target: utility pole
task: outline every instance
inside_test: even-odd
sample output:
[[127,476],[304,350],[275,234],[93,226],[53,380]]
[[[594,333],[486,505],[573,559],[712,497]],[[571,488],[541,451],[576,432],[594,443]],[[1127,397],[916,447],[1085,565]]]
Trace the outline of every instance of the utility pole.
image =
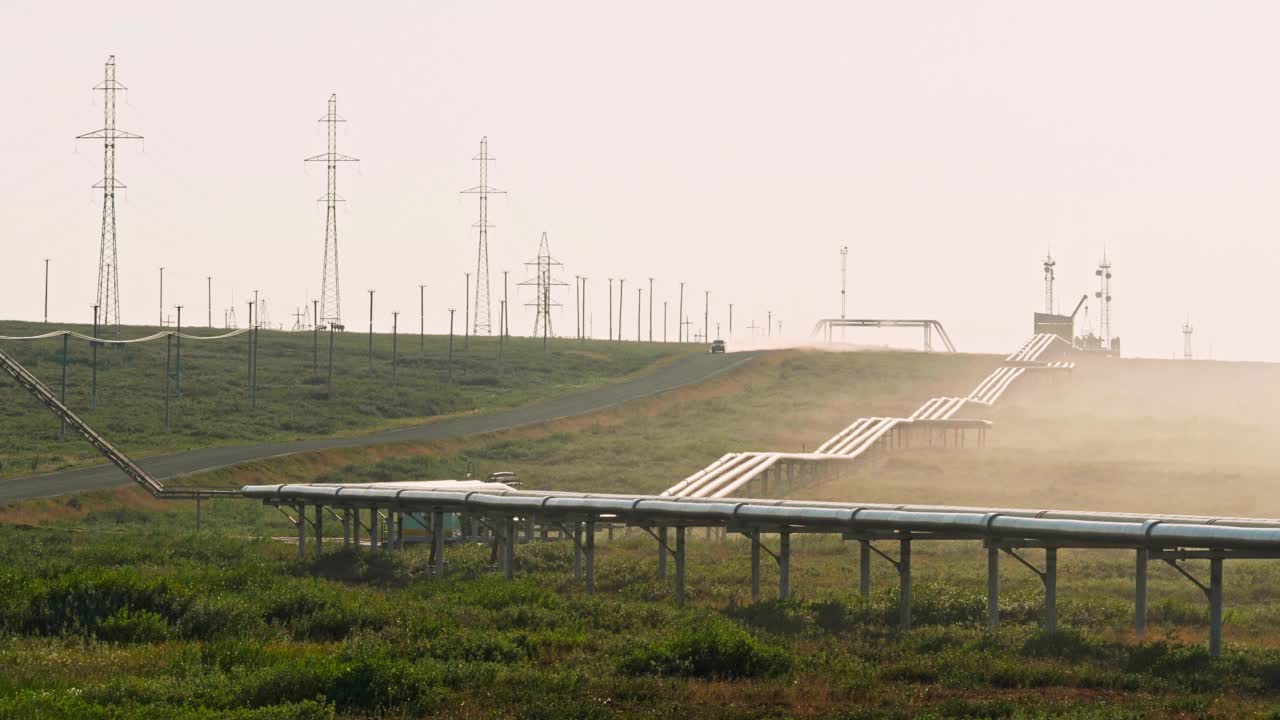
[[550,255],[547,233],[543,232],[540,241],[537,257],[533,262],[526,263],[526,266],[533,269],[534,277],[519,284],[535,287],[536,301],[527,305],[535,307],[536,313],[534,333],[535,338],[541,329],[545,351],[548,338],[552,333],[552,321],[551,310],[559,304],[553,301],[552,291],[555,286],[562,286],[566,284],[552,276],[555,268],[562,265]]
[[581,276],[575,274],[575,320],[576,336],[580,341],[582,338],[581,307],[580,293]]
[[103,314],[103,324],[111,329],[118,337],[120,318],[118,283],[119,276],[118,269],[115,198],[115,189],[126,187],[115,178],[116,145],[118,141],[143,139],[140,135],[116,129],[116,92],[127,89],[116,80],[115,56],[111,55],[105,64],[104,81],[93,89],[103,91],[104,125],[101,129],[80,136],[76,139],[101,139],[104,143],[104,175],[102,180],[93,187],[103,189],[103,207],[101,223],[100,250],[96,300]]
[[482,332],[491,335],[490,311],[488,245],[488,230],[491,226],[487,222],[487,203],[489,194],[504,194],[506,192],[488,185],[488,166],[493,159],[488,155],[487,135],[480,141],[480,152],[472,158],[480,163],[480,185],[460,192],[477,195],[479,200],[479,219],[473,227],[478,228],[478,240],[476,302],[474,325],[474,332],[478,335]]
[[654,277],[649,277],[649,304],[648,323],[649,327],[648,338],[649,342],[653,342],[653,283]]
[[[508,280],[508,275],[509,271],[505,270],[503,272],[503,301],[506,307],[509,308],[509,304],[508,289],[509,285]],[[509,317],[504,309],[503,314],[501,319],[502,331],[509,336]]]
[[328,324],[329,336],[328,372],[327,383],[327,399],[332,399],[333,395],[334,353],[335,328],[333,323]]
[[643,305],[643,288],[637,288],[638,299],[637,302],[637,343],[641,342],[641,335],[642,327],[641,316]]
[[373,371],[373,319],[374,297],[374,290],[369,289],[369,320],[368,343],[368,355],[369,369]]
[[94,313],[93,336],[95,340],[91,342],[92,362],[91,398],[90,411],[96,411],[96,393],[97,357],[99,322],[99,306],[93,305]]
[[625,280],[624,278],[619,278],[618,313],[618,340],[623,341],[623,320],[622,315],[624,302],[623,287]]
[[398,317],[399,311],[392,311],[393,319],[393,387],[398,384]]
[[451,382],[453,378],[453,354],[454,322],[455,308],[449,308],[450,321],[449,326],[449,344],[448,367],[449,378]]
[[664,343],[668,342],[668,301],[664,300],[663,307],[663,341]]
[[729,329],[729,335],[731,339],[733,335],[733,305],[731,302],[728,307],[729,307],[729,321],[728,325]]
[[163,295],[163,290],[164,284],[163,282],[164,268],[163,266],[159,268],[159,304],[158,308],[159,312],[159,326],[162,327],[165,325],[163,308],[164,304]]
[[771,337],[772,325],[772,312],[768,310],[767,317],[767,337]]
[[180,403],[181,397],[181,331],[182,327],[181,320],[182,305],[176,305],[177,319],[177,330],[175,346],[175,383],[176,397]]
[[48,322],[48,297],[49,275],[49,268],[50,258],[45,258],[44,261],[45,268],[44,277],[44,306],[43,321],[46,325]]
[[465,293],[464,316],[464,350],[469,349],[470,319],[470,273],[464,273],[465,277]]
[[587,321],[586,300],[586,292],[587,276],[582,276],[582,291],[581,310],[583,330],[583,339],[584,341],[590,334]]
[[685,341],[685,331],[686,329],[683,324],[685,317],[683,310],[684,281],[680,281],[680,288],[678,312],[678,342],[682,342]]
[[318,333],[321,325],[318,321],[318,300],[313,299],[313,375],[318,375]]
[[425,307],[424,292],[425,284],[419,284],[420,292],[420,354],[425,355]]
[[703,336],[705,342],[709,340],[708,334],[709,332],[709,291],[705,291],[704,316],[704,332]]
[[609,334],[608,338],[611,342],[613,339],[613,325],[612,321],[613,315],[613,278],[609,278]]
[[336,111],[336,94],[331,94],[326,115],[318,121],[327,125],[327,148],[325,153],[307,158],[303,162],[324,162],[327,172],[326,194],[318,200],[326,204],[326,223],[324,256],[320,299],[321,315],[316,321],[321,324],[342,325],[340,295],[338,241],[336,210],[337,203],[345,201],[337,194],[336,182],[338,164],[345,162],[359,162],[357,158],[338,153],[336,140],[338,124],[346,122]]
[[207,321],[207,327],[211,329],[213,328],[212,321],[212,277],[207,275],[207,312],[208,316]]

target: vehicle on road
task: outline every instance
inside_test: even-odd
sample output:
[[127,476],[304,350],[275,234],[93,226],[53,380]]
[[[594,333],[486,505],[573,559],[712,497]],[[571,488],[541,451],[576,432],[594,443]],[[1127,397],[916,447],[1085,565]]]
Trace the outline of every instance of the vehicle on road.
[[718,339],[713,341],[710,347],[710,353],[726,353],[726,343],[722,340]]

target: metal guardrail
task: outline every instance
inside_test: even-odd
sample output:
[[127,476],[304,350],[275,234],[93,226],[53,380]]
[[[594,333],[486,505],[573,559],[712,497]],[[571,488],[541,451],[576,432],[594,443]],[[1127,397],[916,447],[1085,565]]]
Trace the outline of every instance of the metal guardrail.
[[[797,482],[835,471],[836,463],[855,462],[881,446],[902,447],[909,445],[913,429],[923,429],[930,444],[934,442],[935,431],[942,430],[941,441],[946,444],[947,430],[952,430],[955,444],[963,446],[966,430],[977,430],[979,446],[985,442],[985,434],[990,425],[989,421],[956,419],[957,414],[969,404],[993,406],[1014,382],[1030,370],[1071,370],[1075,364],[1063,361],[1045,362],[1040,359],[1062,340],[1054,334],[1035,335],[1005,359],[1005,364],[991,373],[966,397],[936,397],[929,400],[908,417],[861,417],[822,444],[812,453],[793,453],[752,451],[729,453],[664,491],[663,496],[726,498],[743,491],[769,494],[771,473],[775,475],[772,487],[788,493]],[[876,321],[852,320],[847,322],[882,322]],[[896,322],[933,322],[929,321],[891,321]]]
[[[0,368],[54,414],[90,443],[105,457],[124,472],[127,476],[154,496],[169,499],[196,499],[219,496],[238,496],[239,492],[235,490],[167,487],[151,476],[134,461],[108,441],[75,413],[65,406],[49,388],[7,353],[0,351]],[[62,331],[49,336],[68,334],[70,331]]]
[[[243,495],[274,506],[292,506],[298,514],[299,554],[305,553],[308,508],[314,508],[317,553],[323,540],[321,521],[325,510],[343,519],[344,542],[351,543],[347,528],[367,510],[373,548],[379,546],[376,529],[385,523],[387,547],[401,547],[404,514],[430,515],[433,564],[442,573],[447,531],[442,514],[455,514],[493,529],[494,554],[508,578],[514,574],[514,555],[521,527],[531,539],[536,528],[552,528],[563,537],[573,537],[575,578],[584,579],[588,592],[594,592],[594,545],[597,526],[622,524],[647,531],[658,543],[658,576],[665,579],[668,554],[675,559],[675,598],[681,604],[685,596],[687,531],[691,528],[716,528],[748,537],[752,545],[751,582],[753,601],[760,598],[760,557],[763,535],[778,535],[778,551],[765,550],[779,562],[779,598],[790,597],[791,537],[796,534],[832,534],[859,543],[859,588],[864,597],[870,593],[872,554],[892,562],[899,574],[899,627],[911,628],[912,546],[920,541],[981,542],[988,553],[988,625],[999,623],[999,562],[1003,553],[1035,571],[1045,587],[1044,628],[1056,631],[1057,563],[1060,549],[1126,549],[1135,551],[1135,630],[1140,636],[1146,628],[1148,562],[1165,560],[1207,593],[1209,608],[1209,649],[1214,656],[1222,652],[1223,562],[1229,559],[1280,559],[1280,521],[1205,517],[932,506],[909,506],[757,499],[728,500],[503,490],[415,490],[402,487],[311,485],[270,485],[242,487]],[[1209,581],[1202,584],[1181,563],[1190,560],[1209,560]],[[1043,570],[1019,553],[1033,549],[1044,551]],[[891,557],[875,543],[897,543],[898,558]],[[668,530],[675,530],[675,550],[668,543]]]

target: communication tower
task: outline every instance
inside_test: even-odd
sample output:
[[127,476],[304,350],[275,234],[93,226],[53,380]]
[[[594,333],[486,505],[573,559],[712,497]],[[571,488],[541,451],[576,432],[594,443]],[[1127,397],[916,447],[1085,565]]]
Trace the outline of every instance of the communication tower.
[[1100,304],[1099,316],[1100,328],[1100,335],[1105,345],[1110,348],[1111,340],[1111,313],[1110,306],[1112,298],[1110,288],[1110,284],[1112,276],[1111,270],[1112,266],[1104,251],[1103,257],[1095,273],[1100,282],[1099,289],[1095,294]]
[[1184,340],[1184,344],[1183,355],[1184,359],[1188,360],[1192,359],[1192,335],[1194,331],[1194,327],[1190,323],[1188,318],[1182,326],[1182,332]]
[[1045,303],[1045,314],[1054,314],[1054,304],[1053,299],[1055,272],[1054,270],[1056,263],[1052,257],[1051,253],[1048,252],[1043,262]]

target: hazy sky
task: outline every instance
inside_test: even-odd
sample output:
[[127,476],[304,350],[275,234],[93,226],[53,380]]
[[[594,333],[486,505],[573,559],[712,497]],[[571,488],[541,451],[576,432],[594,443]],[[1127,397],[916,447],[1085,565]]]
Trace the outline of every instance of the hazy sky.
[[[99,236],[101,145],[72,138],[101,126],[101,101],[91,92],[110,53],[129,92],[120,102],[119,126],[147,138],[120,151],[119,246],[123,320],[155,323],[158,266],[166,266],[166,304],[183,303],[191,320],[204,321],[206,275],[214,275],[216,325],[234,293],[242,323],[246,293],[260,288],[277,323],[318,292],[322,262],[324,169],[301,161],[325,149],[321,117],[333,92],[346,119],[338,149],[363,160],[339,178],[343,313],[349,328],[367,327],[367,288],[377,288],[377,325],[388,329],[393,308],[416,330],[419,283],[427,283],[428,324],[446,328],[448,306],[463,307],[463,273],[475,266],[475,199],[457,192],[477,183],[474,155],[483,134],[497,159],[490,181],[511,194],[491,202],[491,253],[495,300],[503,268],[520,281],[544,230],[569,282],[556,329],[573,334],[572,276],[585,273],[596,335],[606,333],[607,277],[627,277],[626,329],[633,338],[637,280],[655,276],[658,300],[675,300],[678,279],[699,299],[711,290],[713,323],[733,301],[737,330],[773,309],[787,335],[803,336],[817,317],[839,313],[839,246],[849,245],[849,316],[930,316],[942,320],[962,350],[1009,351],[1031,333],[1031,313],[1042,305],[1040,258],[1053,246],[1063,309],[1096,287],[1093,269],[1105,246],[1114,263],[1114,327],[1127,353],[1167,357],[1181,349],[1180,324],[1189,313],[1200,353],[1212,342],[1217,357],[1280,360],[1280,337],[1272,329],[1280,227],[1280,95],[1274,90],[1280,5],[1264,2],[646,2],[379,2],[59,3],[7,0],[0,10],[0,80],[5,87],[0,178],[0,317],[40,318],[43,257],[53,258],[50,316],[58,320],[91,320]],[[514,330],[529,332],[532,310],[512,309]]]

